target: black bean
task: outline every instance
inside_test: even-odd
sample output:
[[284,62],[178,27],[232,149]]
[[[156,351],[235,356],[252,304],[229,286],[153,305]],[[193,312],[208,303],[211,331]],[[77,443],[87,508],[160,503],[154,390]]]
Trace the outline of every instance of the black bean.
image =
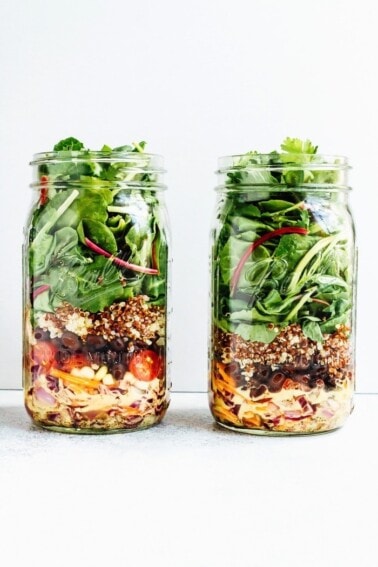
[[278,392],[282,389],[282,385],[286,379],[286,375],[280,372],[275,372],[270,379],[268,383],[268,387],[269,391],[273,393]]
[[232,362],[225,366],[225,372],[229,375],[234,378],[238,378],[240,374],[240,367],[238,363],[236,362]]
[[124,365],[120,363],[118,363],[114,365],[112,369],[112,373],[115,380],[121,380],[123,377],[126,371],[126,369]]
[[92,364],[96,364],[99,366],[101,366],[106,363],[105,357],[103,352],[94,351],[89,353],[90,361],[91,359]]
[[120,352],[124,350],[125,346],[125,344],[121,337],[119,337],[115,339],[110,343],[111,348],[118,352]]
[[61,338],[61,342],[64,347],[72,351],[75,351],[81,348],[81,342],[79,337],[75,334],[70,331],[64,331]]
[[88,335],[86,339],[86,344],[88,349],[92,351],[98,350],[102,350],[106,348],[107,344],[105,340],[102,336],[98,335]]
[[303,374],[297,373],[293,375],[293,379],[300,384],[302,384],[306,386],[310,384],[310,376],[307,374]]
[[105,353],[107,364],[110,365],[117,363],[119,362],[120,356],[118,352],[111,350],[109,350]]
[[87,352],[87,349],[81,347],[73,351],[73,354],[82,355],[84,356]]
[[327,386],[330,387],[335,388],[336,386],[336,378],[333,376],[328,375],[326,381]]
[[50,332],[42,329],[41,328],[37,328],[34,332],[34,337],[38,340],[43,340],[41,341],[48,340],[50,337]]
[[256,371],[256,377],[262,382],[267,382],[271,374],[271,370],[270,366],[266,365],[260,365]]
[[258,387],[252,387],[250,391],[252,397],[258,397],[265,393],[267,391],[267,387],[263,384],[262,384]]
[[148,345],[144,342],[141,340],[138,339],[134,341],[135,348],[141,350],[150,349],[150,345]]
[[61,343],[60,338],[56,337],[51,340],[52,345],[57,349],[63,348]]
[[128,368],[130,360],[134,354],[134,351],[124,351],[121,355],[121,360],[123,364]]
[[327,370],[325,366],[323,365],[314,365],[310,370],[310,375],[314,378],[319,378],[323,379],[325,378],[327,374]]
[[55,359],[58,363],[58,364],[62,365],[68,361],[71,357],[71,353],[67,350],[60,348],[55,354]]

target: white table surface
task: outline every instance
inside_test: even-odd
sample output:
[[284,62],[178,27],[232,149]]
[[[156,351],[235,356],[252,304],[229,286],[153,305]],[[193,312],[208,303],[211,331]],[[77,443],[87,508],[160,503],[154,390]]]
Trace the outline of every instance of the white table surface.
[[0,566],[7,567],[18,565],[36,567],[150,566],[167,567],[279,567],[307,567],[378,566],[378,452],[377,433],[378,395],[356,395],[356,409],[344,428],[330,434],[301,437],[270,438],[244,435],[217,429],[208,413],[206,394],[173,394],[171,406],[163,424],[145,431],[115,435],[95,436],[66,435],[41,430],[33,426],[23,408],[21,391],[0,391]]

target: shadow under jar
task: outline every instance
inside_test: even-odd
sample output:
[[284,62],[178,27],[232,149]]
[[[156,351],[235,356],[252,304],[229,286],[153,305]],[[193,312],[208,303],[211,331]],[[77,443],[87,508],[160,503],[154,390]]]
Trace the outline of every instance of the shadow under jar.
[[25,231],[24,260],[24,388],[26,410],[37,425],[60,432],[103,433],[137,430],[151,426],[161,421],[169,404],[166,346],[168,274],[167,216],[162,195],[164,190],[162,160],[159,156],[143,153],[142,145],[135,145],[134,151],[113,150],[99,151],[64,151],[36,154],[31,164],[34,169],[34,201]]
[[308,434],[329,431],[342,426],[353,408],[354,376],[354,352],[355,284],[356,272],[354,226],[348,205],[347,160],[343,157],[315,155],[286,155],[283,163],[273,154],[248,154],[220,158],[218,172],[220,180],[212,249],[212,268],[209,402],[213,416],[219,425],[241,432],[272,435],[289,434]]

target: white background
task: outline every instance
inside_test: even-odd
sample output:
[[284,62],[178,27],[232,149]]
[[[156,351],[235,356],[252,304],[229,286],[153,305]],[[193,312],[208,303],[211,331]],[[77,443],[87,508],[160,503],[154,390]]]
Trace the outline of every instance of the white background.
[[377,392],[375,356],[377,349],[377,252],[378,130],[377,103],[378,5],[377,1],[299,0],[192,0],[184,2],[166,0],[137,2],[124,0],[0,0],[0,187],[1,195],[0,250],[1,254],[0,387],[18,389],[21,385],[21,256],[22,230],[30,200],[30,158],[34,152],[51,149],[57,140],[73,134],[94,150],[106,143],[114,146],[142,139],[148,140],[148,151],[164,154],[168,171],[168,201],[173,235],[173,323],[172,327],[173,383],[175,390],[206,390],[209,232],[213,213],[216,158],[222,155],[250,150],[271,151],[287,136],[310,138],[325,153],[347,154],[354,168],[350,178],[354,189],[352,201],[359,239],[358,372],[357,388],[361,392]]

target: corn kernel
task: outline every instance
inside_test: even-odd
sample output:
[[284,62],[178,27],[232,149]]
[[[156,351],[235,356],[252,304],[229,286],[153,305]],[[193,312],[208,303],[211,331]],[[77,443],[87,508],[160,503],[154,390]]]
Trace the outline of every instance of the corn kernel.
[[97,379],[101,380],[103,379],[106,374],[107,376],[108,370],[107,366],[103,365],[97,371],[95,375]]
[[103,384],[108,386],[114,384],[114,380],[111,374],[106,374],[102,379]]
[[85,366],[81,368],[73,368],[70,373],[74,376],[79,377],[86,378],[90,379],[95,377],[95,373],[93,369],[89,366]]

